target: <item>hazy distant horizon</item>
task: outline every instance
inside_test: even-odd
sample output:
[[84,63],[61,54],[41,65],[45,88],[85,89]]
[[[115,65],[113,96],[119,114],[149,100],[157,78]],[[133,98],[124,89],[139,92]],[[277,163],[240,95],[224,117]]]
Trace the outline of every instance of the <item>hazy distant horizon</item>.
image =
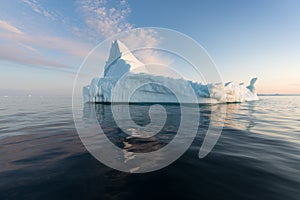
[[[45,91],[39,91],[21,90],[17,90],[1,89],[0,87],[0,97],[9,96],[29,96],[27,95],[36,96],[72,96],[72,89],[68,90],[67,89],[61,90],[57,89],[59,90],[54,89]],[[258,96],[300,96],[300,94],[294,93],[296,94],[282,93],[258,93]]]

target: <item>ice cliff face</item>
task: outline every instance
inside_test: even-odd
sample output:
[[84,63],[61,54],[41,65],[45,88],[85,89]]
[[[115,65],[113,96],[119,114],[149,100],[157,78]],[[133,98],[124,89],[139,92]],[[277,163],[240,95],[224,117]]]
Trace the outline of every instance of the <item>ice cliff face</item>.
[[[236,102],[253,101],[258,99],[257,93],[254,85],[258,78],[251,79],[250,83],[247,87],[242,83],[238,84],[231,82],[225,84],[219,83],[214,83],[205,85],[200,83],[187,80],[170,78],[161,76],[156,76],[148,74],[144,64],[133,55],[124,44],[119,41],[114,41],[112,44],[109,57],[104,68],[104,76],[100,78],[94,78],[89,85],[83,88],[83,102],[153,102],[176,103],[195,103],[194,99],[190,98],[191,92],[196,98],[197,103],[213,103]],[[126,78],[124,80],[119,78],[126,74]]]

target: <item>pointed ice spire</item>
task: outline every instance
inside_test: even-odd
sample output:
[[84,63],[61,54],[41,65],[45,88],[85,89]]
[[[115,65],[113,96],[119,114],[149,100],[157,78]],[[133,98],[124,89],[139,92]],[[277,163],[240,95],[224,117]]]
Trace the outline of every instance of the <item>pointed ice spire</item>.
[[122,52],[123,53],[129,52],[129,50],[123,43],[118,40],[114,40],[112,44],[110,50],[108,60],[106,62],[106,66],[108,66],[113,62],[122,56]]
[[[115,65],[118,60],[122,60],[126,62],[126,64],[130,65],[129,71],[130,69],[130,71],[134,70],[139,67],[143,66],[144,64],[135,57],[131,52],[121,41],[117,40],[113,41],[110,51],[109,57],[107,61],[106,62],[104,74],[104,76],[107,76],[112,69],[112,65],[113,66],[114,66],[113,68],[118,67],[122,67],[122,65],[115,66],[114,65]],[[118,69],[121,70],[122,72],[122,69]]]

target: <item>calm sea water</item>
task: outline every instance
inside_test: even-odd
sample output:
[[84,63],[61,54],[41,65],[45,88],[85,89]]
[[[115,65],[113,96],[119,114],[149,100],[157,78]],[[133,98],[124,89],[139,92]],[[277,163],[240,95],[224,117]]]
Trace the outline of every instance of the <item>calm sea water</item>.
[[[260,101],[237,104],[219,105],[226,106],[227,115],[224,128],[216,145],[209,155],[199,160],[198,153],[211,117],[211,106],[200,106],[201,116],[198,134],[190,147],[182,157],[167,167],[157,171],[144,174],[132,174],[117,171],[102,164],[89,154],[82,144],[77,134],[72,116],[71,98],[19,97],[0,97],[0,199],[64,199],[68,198],[77,199],[148,199],[274,199],[295,200],[300,198],[300,97],[261,97]],[[132,141],[132,151],[152,151],[162,147],[172,139],[176,133],[176,128],[179,121],[180,110],[178,105],[164,105],[168,113],[166,129],[150,140],[138,140]],[[86,105],[82,113],[88,117],[91,108],[96,110],[99,122],[106,129],[107,135],[115,144],[121,146],[126,139],[121,131],[114,122],[111,112],[110,105]],[[149,105],[131,105],[131,114],[136,123],[141,125],[149,123]]]

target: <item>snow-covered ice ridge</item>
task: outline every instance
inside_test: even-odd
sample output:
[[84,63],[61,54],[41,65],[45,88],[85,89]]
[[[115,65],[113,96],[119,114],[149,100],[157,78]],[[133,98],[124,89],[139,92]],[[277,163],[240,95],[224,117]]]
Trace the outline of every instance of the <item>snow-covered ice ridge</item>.
[[[247,87],[242,83],[229,82],[225,84],[221,83],[202,84],[200,83],[182,79],[178,79],[162,76],[148,75],[143,63],[136,58],[128,49],[124,44],[117,40],[112,43],[109,57],[105,65],[103,77],[92,79],[91,83],[83,88],[83,99],[84,103],[89,102],[101,102],[105,103],[116,102],[122,103],[123,102],[142,103],[149,102],[153,103],[157,102],[164,103],[194,103],[196,102],[189,99],[191,93],[185,94],[186,91],[190,91],[192,89],[196,97],[198,103],[222,103],[235,102],[254,101],[259,99],[254,85],[258,78],[252,78],[249,85]],[[126,79],[121,79],[121,83],[117,83],[126,72]],[[127,101],[129,95],[134,88],[134,94]],[[177,96],[183,97],[179,102]],[[183,98],[185,102],[181,102]]]

